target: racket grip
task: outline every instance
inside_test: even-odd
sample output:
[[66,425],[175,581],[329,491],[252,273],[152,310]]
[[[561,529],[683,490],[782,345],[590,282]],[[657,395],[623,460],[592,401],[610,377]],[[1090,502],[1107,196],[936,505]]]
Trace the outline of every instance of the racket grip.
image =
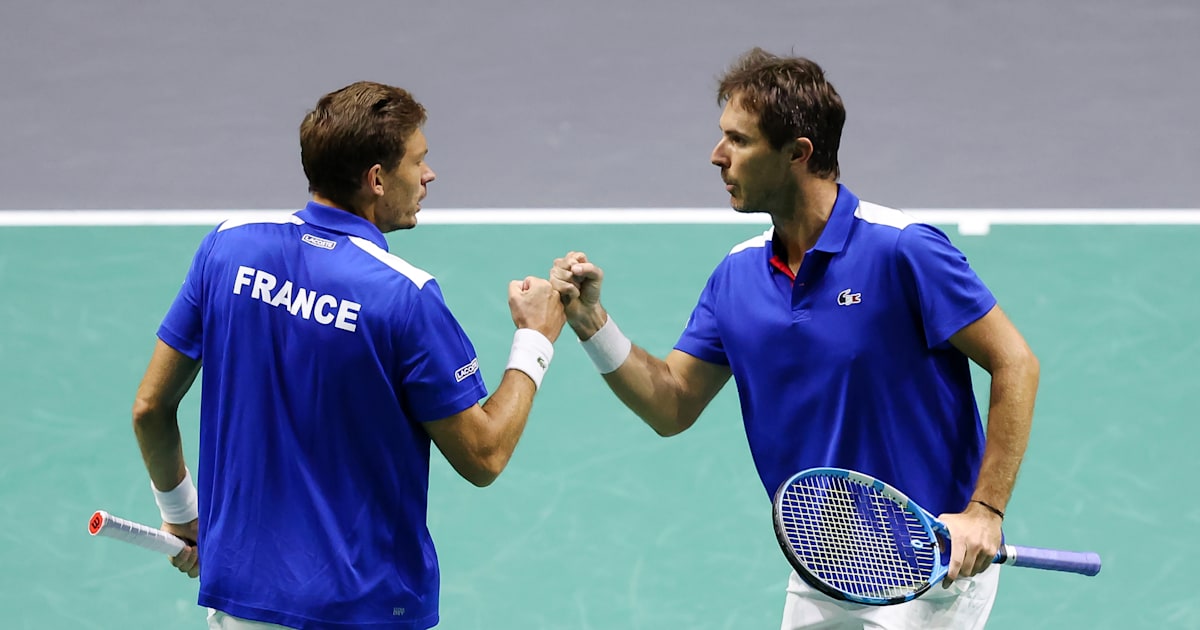
[[1023,567],[1074,573],[1090,576],[1098,574],[1101,568],[1101,560],[1098,554],[1093,552],[1080,552],[1010,545],[1004,545],[997,554],[994,563]]
[[174,556],[184,549],[187,543],[183,540],[167,532],[131,521],[113,516],[104,511],[96,511],[89,521],[89,531],[91,535],[96,536],[108,537],[130,543],[148,550]]

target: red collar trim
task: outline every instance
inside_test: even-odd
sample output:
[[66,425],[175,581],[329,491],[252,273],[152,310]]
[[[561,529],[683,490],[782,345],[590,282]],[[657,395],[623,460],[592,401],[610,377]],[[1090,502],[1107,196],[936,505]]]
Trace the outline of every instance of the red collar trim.
[[786,262],[777,255],[775,255],[768,261],[773,267],[787,275],[787,277],[793,281],[796,279],[795,275]]

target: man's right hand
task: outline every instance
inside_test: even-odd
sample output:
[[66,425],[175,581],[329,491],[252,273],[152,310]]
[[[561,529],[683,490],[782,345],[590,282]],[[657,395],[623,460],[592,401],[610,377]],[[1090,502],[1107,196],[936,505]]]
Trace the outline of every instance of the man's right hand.
[[522,281],[511,281],[509,288],[509,304],[514,324],[519,328],[529,328],[541,332],[552,343],[557,339],[565,322],[564,309],[560,297],[546,280],[530,276]]
[[603,272],[601,268],[588,261],[586,254],[579,252],[569,252],[565,257],[556,259],[549,275],[550,284],[560,295],[564,305],[567,321],[582,341],[590,338],[606,321],[607,315],[600,303],[600,295]]
[[184,524],[172,524],[163,522],[161,526],[162,530],[172,534],[184,540],[188,545],[175,556],[169,558],[172,565],[191,578],[198,578],[200,571],[199,558],[196,543],[198,536],[198,519]]

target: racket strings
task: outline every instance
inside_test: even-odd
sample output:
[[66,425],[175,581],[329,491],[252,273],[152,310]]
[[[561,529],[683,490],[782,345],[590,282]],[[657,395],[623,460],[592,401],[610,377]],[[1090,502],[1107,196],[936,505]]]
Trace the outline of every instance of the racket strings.
[[808,478],[787,489],[781,503],[781,518],[793,551],[803,566],[819,579],[843,591],[867,597],[889,598],[914,592],[927,584],[935,565],[934,558],[937,548],[918,519],[893,501],[871,488],[848,478]]

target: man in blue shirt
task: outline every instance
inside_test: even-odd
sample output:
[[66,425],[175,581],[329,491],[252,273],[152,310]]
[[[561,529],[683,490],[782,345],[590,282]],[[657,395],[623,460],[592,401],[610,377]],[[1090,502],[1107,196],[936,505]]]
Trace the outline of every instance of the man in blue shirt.
[[[171,560],[181,571],[200,577],[199,604],[210,609],[210,627],[379,628],[425,629],[438,624],[439,574],[436,554],[426,523],[430,444],[434,443],[460,475],[479,487],[490,484],[506,465],[521,434],[565,317],[559,297],[546,280],[531,278],[509,284],[509,304],[516,331],[510,359],[499,387],[488,399],[473,346],[446,305],[436,278],[389,252],[384,232],[415,227],[421,201],[435,175],[426,162],[425,111],[404,89],[361,81],[322,97],[300,126],[301,156],[313,201],[294,214],[221,224],[203,239],[180,291],[158,330],[159,340],[136,396],[132,421],[166,530],[196,543]],[[194,484],[183,457],[176,409],[203,365],[198,475]]]
[[[773,226],[766,233],[737,245],[712,273],[674,350],[662,361],[630,343],[599,302],[603,271],[579,251],[554,261],[550,280],[567,302],[567,320],[610,387],[621,400],[664,437],[687,430],[732,375],[736,383],[751,452],[768,497],[793,473],[818,465],[854,469],[883,479],[941,517],[952,532],[952,555],[945,589],[897,606],[873,608],[833,600],[805,584],[792,572],[781,628],[981,628],[994,602],[999,568],[988,569],[1001,541],[1001,523],[1028,440],[1039,372],[1037,359],[964,258],[943,233],[892,209],[865,202],[839,183],[838,148],[846,111],[818,65],[806,59],[777,57],[755,48],[737,61],[723,77],[718,91],[723,135],[712,153],[735,211],[769,213]],[[992,375],[986,437],[971,384],[970,359]]]

